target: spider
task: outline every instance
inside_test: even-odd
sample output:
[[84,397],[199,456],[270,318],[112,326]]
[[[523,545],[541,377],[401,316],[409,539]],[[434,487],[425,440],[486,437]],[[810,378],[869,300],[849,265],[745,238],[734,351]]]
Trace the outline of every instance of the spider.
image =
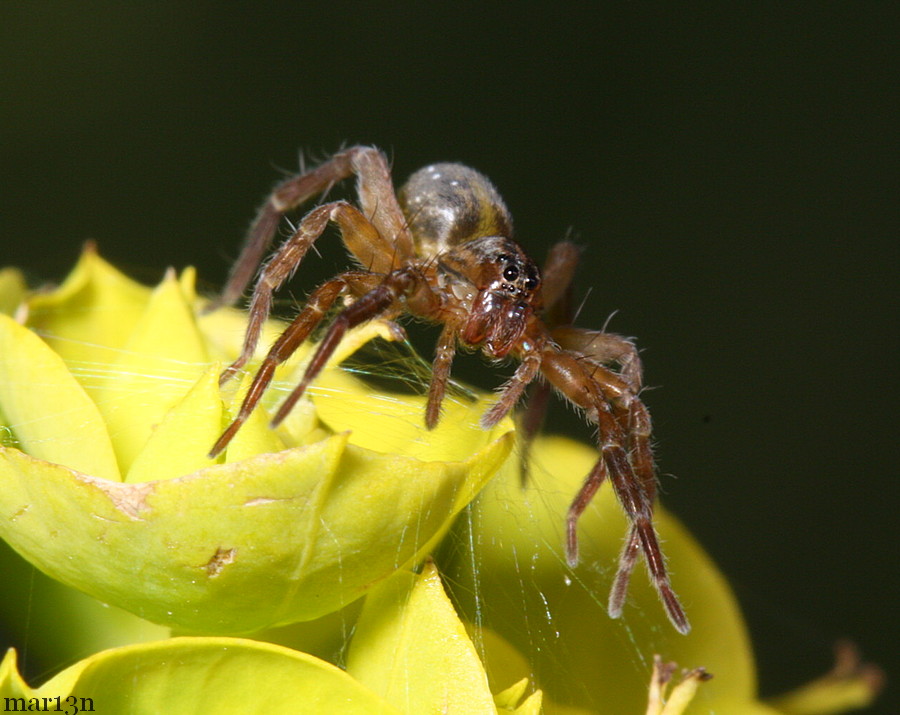
[[677,631],[687,633],[691,627],[670,582],[652,519],[656,488],[649,413],[640,398],[643,368],[632,340],[610,333],[572,327],[568,301],[579,250],[570,242],[560,242],[550,251],[543,273],[512,239],[512,218],[494,185],[481,173],[458,163],[437,163],[415,172],[399,192],[395,192],[386,155],[372,147],[356,146],[340,152],[312,170],[281,181],[259,211],[223,293],[210,307],[235,302],[253,278],[285,213],[351,176],[356,176],[359,207],[338,199],[312,208],[259,271],[249,308],[249,321],[241,354],[220,376],[223,384],[251,359],[272,306],[273,294],[288,280],[329,223],[337,224],[345,245],[359,266],[328,280],[311,293],[305,306],[272,346],[255,375],[237,415],[212,448],[211,458],[222,452],[256,406],[280,365],[306,340],[340,298],[342,307],[327,329],[302,378],[274,415],[271,425],[278,426],[319,373],[348,329],[375,318],[392,321],[405,314],[443,326],[437,343],[425,414],[425,425],[432,429],[437,423],[457,347],[482,351],[491,361],[514,357],[519,364],[481,420],[482,428],[494,427],[519,401],[529,384],[542,378],[523,422],[526,445],[537,430],[551,387],[596,425],[599,457],[567,511],[565,549],[571,567],[578,562],[577,521],[603,482],[608,478],[630,522],[610,594],[608,613],[615,618],[621,615],[632,569],[641,554],[667,614]]

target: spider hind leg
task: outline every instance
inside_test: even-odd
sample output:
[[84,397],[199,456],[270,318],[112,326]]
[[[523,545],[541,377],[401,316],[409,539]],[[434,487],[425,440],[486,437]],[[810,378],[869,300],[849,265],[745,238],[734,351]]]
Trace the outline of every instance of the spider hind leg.
[[372,147],[354,146],[340,152],[313,169],[289,177],[276,185],[259,210],[250,227],[239,257],[234,263],[225,287],[220,295],[204,308],[207,313],[223,306],[235,304],[253,278],[269,247],[285,214],[297,208],[317,195],[326,193],[332,186],[354,175],[359,179],[358,191],[362,209],[381,235],[394,237],[405,253],[412,253],[412,242],[401,210],[394,194],[388,161],[382,152]]

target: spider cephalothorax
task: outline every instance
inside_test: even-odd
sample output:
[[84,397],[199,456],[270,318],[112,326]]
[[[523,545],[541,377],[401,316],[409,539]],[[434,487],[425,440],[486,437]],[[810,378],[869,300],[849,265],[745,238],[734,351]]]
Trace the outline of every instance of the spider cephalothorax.
[[501,236],[487,236],[469,240],[438,257],[438,278],[440,287],[451,291],[460,301],[460,306],[465,314],[464,325],[459,334],[460,343],[472,348],[481,348],[490,358],[503,358],[514,348],[526,329],[528,322],[540,307],[540,280],[537,268],[512,240]]
[[[639,397],[642,375],[640,359],[632,341],[617,335],[572,327],[567,295],[579,252],[565,241],[551,249],[542,276],[534,263],[512,239],[512,220],[499,194],[487,177],[461,164],[439,163],[415,172],[399,192],[395,193],[386,157],[374,148],[353,146],[314,169],[279,183],[259,213],[218,305],[235,301],[255,274],[284,214],[341,180],[356,175],[359,207],[340,200],[313,207],[260,271],[252,297],[247,332],[240,357],[222,373],[223,382],[245,365],[253,353],[276,291],[289,278],[330,221],[339,226],[344,243],[361,268],[341,273],[312,291],[304,308],[270,349],[257,372],[236,417],[211,450],[213,457],[224,449],[261,398],[277,367],[301,345],[340,298],[344,305],[326,331],[301,380],[273,417],[273,426],[281,422],[325,364],[348,329],[373,318],[392,320],[406,314],[443,325],[436,349],[425,415],[429,429],[437,424],[453,358],[459,345],[480,350],[491,359],[514,357],[520,364],[480,423],[492,427],[513,409],[529,384],[542,377],[541,393],[552,387],[597,426],[600,456],[571,505],[567,519],[566,557],[573,566],[577,561],[576,521],[607,477],[632,525],[622,551],[609,602],[610,616],[620,616],[634,562],[642,555],[672,624],[683,634],[691,627],[671,586],[652,520],[656,489],[649,414]],[[532,437],[538,420],[528,413],[522,423],[526,441]]]

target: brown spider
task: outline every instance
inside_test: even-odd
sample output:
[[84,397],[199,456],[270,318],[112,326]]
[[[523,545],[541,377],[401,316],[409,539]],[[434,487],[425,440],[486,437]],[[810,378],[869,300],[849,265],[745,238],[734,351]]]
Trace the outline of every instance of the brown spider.
[[392,320],[405,314],[444,325],[437,344],[425,415],[427,428],[436,426],[457,345],[480,350],[491,360],[514,357],[521,362],[480,422],[485,429],[495,425],[515,406],[531,382],[544,378],[523,423],[526,445],[536,430],[551,386],[597,426],[600,456],[571,505],[567,516],[566,555],[570,566],[578,562],[576,522],[607,477],[632,525],[621,553],[607,611],[613,618],[621,615],[630,576],[639,554],[644,556],[651,579],[675,628],[685,634],[691,628],[670,582],[652,520],[656,488],[649,413],[640,399],[642,367],[634,343],[618,335],[572,327],[567,294],[579,253],[572,243],[562,242],[551,250],[543,274],[512,239],[511,217],[496,189],[485,176],[461,164],[433,164],[413,174],[399,193],[395,193],[386,157],[375,148],[359,146],[340,152],[316,168],[281,182],[260,210],[223,294],[212,306],[235,302],[254,276],[284,214],[349,176],[356,175],[359,209],[345,201],[333,201],[313,208],[261,269],[252,295],[247,333],[240,356],[220,377],[223,384],[250,360],[271,307],[273,294],[292,274],[330,221],[338,225],[345,245],[361,268],[339,274],[313,290],[304,308],[273,345],[256,374],[236,417],[211,450],[211,457],[222,452],[256,406],[279,366],[304,342],[339,298],[347,302],[326,331],[300,382],[276,412],[271,424],[278,426],[323,367],[348,329],[375,318]]

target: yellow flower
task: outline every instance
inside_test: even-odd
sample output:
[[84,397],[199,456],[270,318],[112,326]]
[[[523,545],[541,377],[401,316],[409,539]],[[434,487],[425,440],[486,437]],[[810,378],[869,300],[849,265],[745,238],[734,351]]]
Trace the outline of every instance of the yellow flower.
[[[157,623],[205,633],[242,633],[328,614],[355,600],[400,568],[418,563],[510,452],[509,422],[486,434],[476,427],[485,404],[454,403],[434,439],[423,439],[410,404],[372,398],[338,371],[326,373],[316,387],[329,406],[318,411],[316,395],[277,432],[270,430],[262,410],[256,411],[218,464],[206,456],[229,417],[216,381],[223,362],[232,359],[243,331],[239,313],[226,311],[198,318],[191,270],[178,279],[171,272],[153,292],[129,281],[89,251],[59,290],[28,299],[26,326],[0,315],[0,409],[10,445],[0,448],[0,535],[19,553],[51,577]],[[399,439],[412,447],[403,453],[373,449]],[[371,428],[371,414],[382,415],[378,432]],[[289,380],[296,360],[280,373]]]
[[[88,249],[66,282],[51,292],[28,293],[17,271],[0,271],[0,537],[47,575],[107,603],[192,636],[172,638],[110,648],[80,660],[36,689],[20,677],[12,650],[0,665],[0,695],[29,706],[85,707],[84,697],[100,712],[441,712],[742,714],[835,712],[870,701],[878,678],[847,659],[834,674],[770,705],[758,701],[750,643],[736,602],[723,577],[681,525],[660,507],[656,516],[676,588],[690,614],[694,630],[685,638],[672,629],[646,579],[635,573],[622,619],[608,619],[604,598],[627,524],[606,486],[579,522],[582,564],[571,570],[563,557],[563,520],[569,502],[597,456],[595,449],[556,437],[536,440],[528,488],[520,483],[509,420],[486,433],[477,424],[491,397],[449,400],[439,430],[423,429],[424,398],[380,392],[336,365],[365,341],[390,334],[376,322],[353,334],[280,429],[270,430],[267,417],[283,386],[292,387],[309,352],[302,351],[277,371],[273,389],[217,461],[206,456],[248,384],[220,392],[217,376],[239,351],[246,316],[230,309],[202,315],[191,272],[171,273],[152,291],[125,278]],[[96,617],[89,622],[119,635],[85,641],[82,647],[146,639],[119,616]],[[671,661],[713,673],[708,683],[698,670],[670,689]],[[31,599],[35,582],[11,587]],[[280,327],[272,322],[262,342],[269,345]],[[38,617],[48,609],[39,598],[32,611]],[[54,592],[58,605],[75,596]]]

